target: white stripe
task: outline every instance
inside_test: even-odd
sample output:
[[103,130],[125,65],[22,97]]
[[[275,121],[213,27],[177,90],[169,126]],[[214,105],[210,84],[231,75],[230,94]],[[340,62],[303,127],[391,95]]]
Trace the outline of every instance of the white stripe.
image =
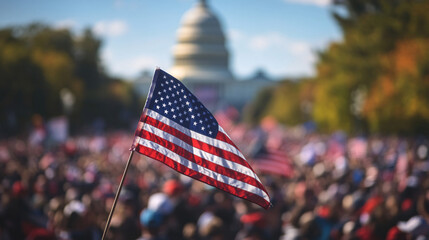
[[[145,124],[143,129],[160,137],[170,142],[183,148],[192,154],[211,162],[225,167],[238,172],[242,173],[259,181],[256,177],[256,174],[252,170],[247,167],[232,161],[222,158],[217,155],[212,154],[188,144],[179,138],[175,136],[161,130],[149,124]],[[141,137],[140,141],[144,140]]]
[[203,167],[182,157],[168,149],[156,143],[149,140],[144,139],[140,139],[139,144],[146,147],[150,148],[160,153],[178,163],[188,168],[205,175],[218,181],[231,186],[237,188],[253,193],[263,198],[267,201],[270,202],[268,195],[261,189],[252,185],[246,183],[233,178],[228,177]]
[[[212,138],[206,136],[188,129],[173,121],[168,118],[163,116],[152,110],[148,109],[147,114],[147,115],[163,123],[168,125],[193,138],[208,144],[237,155],[242,158],[245,159],[245,158],[242,154],[237,148],[233,146],[228,143]],[[224,133],[223,129],[219,126],[219,131],[220,131]]]

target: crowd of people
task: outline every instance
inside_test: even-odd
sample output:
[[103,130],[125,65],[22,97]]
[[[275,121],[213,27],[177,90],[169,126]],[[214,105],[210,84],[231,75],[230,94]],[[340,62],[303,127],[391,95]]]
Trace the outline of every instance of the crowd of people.
[[[271,124],[256,128],[225,123],[224,127],[254,167],[269,193],[273,206],[267,210],[180,174],[154,160],[135,154],[125,180],[106,239],[175,240],[206,240],[229,239],[243,240],[276,239],[289,240],[312,239],[356,240],[401,239],[429,239],[429,154],[428,142],[426,138],[370,137],[348,137],[341,133],[325,135],[292,129],[287,129]],[[113,132],[100,135],[80,135],[69,137],[62,143],[50,143],[43,134],[35,132],[28,138],[12,138],[0,140],[0,239],[8,240],[29,239],[87,240],[100,239],[128,158],[133,136],[127,132]],[[260,170],[257,163],[262,151],[266,155],[264,161],[270,161],[269,152],[283,153],[285,162],[291,170],[286,174],[266,168]]]

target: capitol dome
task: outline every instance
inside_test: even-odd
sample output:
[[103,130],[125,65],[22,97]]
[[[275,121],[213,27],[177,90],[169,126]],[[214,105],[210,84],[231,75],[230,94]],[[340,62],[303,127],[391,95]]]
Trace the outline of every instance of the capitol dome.
[[174,60],[174,64],[170,72],[175,77],[186,82],[213,82],[226,82],[234,79],[229,68],[229,54],[225,44],[225,37],[219,20],[209,7],[205,0],[200,0],[183,16],[180,27],[178,30],[177,43],[173,50]]

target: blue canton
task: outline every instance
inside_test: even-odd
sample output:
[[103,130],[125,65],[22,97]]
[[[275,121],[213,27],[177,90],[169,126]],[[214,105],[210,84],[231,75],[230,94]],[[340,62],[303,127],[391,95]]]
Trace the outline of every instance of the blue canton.
[[153,89],[151,100],[146,107],[164,116],[186,128],[204,135],[215,138],[218,131],[218,124],[216,120],[213,116],[199,100],[178,80],[161,70],[154,82],[155,86]]

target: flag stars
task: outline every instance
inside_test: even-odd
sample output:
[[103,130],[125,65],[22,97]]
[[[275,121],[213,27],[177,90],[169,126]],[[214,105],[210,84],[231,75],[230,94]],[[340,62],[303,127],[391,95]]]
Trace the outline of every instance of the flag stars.
[[189,108],[188,111],[191,112],[194,110],[191,108]]
[[191,115],[191,118],[194,119],[196,117],[193,115]]
[[164,113],[167,114],[168,114],[168,110],[165,110]]
[[205,128],[206,127],[201,127],[201,131],[202,129],[204,132]]
[[175,119],[178,117],[175,115],[171,116]]
[[194,122],[193,125],[196,126],[197,124],[197,122]]
[[162,97],[159,99],[162,101],[165,99]]

